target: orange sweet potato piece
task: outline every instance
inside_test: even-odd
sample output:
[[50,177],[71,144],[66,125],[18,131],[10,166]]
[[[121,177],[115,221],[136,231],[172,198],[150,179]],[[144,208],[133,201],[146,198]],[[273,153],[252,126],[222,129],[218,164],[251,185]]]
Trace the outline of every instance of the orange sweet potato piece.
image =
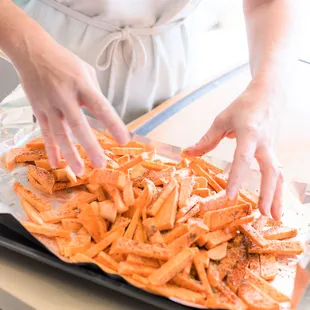
[[180,187],[179,199],[178,204],[179,208],[182,208],[186,206],[189,199],[192,193],[194,184],[194,179],[191,177],[186,177],[181,180]]
[[130,159],[130,155],[126,154],[127,155],[124,155],[119,158],[118,159],[117,161],[119,165],[121,165],[127,163]]
[[128,209],[123,200],[120,192],[119,189],[111,185],[106,184],[102,186],[104,187],[104,189],[108,192],[109,196],[113,199],[115,207],[116,207],[118,213],[121,214],[127,211]]
[[14,189],[15,193],[26,200],[40,212],[50,210],[52,207],[48,202],[43,199],[38,197],[33,193],[29,190],[24,187],[21,183],[17,182],[15,182],[14,185]]
[[277,262],[275,255],[271,254],[260,254],[260,272],[261,278],[263,278],[265,280],[272,280],[275,278],[278,273],[278,269]]
[[185,224],[180,224],[182,225],[175,226],[175,228],[164,234],[163,237],[165,243],[168,244],[172,242],[178,238],[179,237],[185,234],[189,231],[189,225]]
[[131,264],[135,264],[142,265],[154,268],[159,268],[160,266],[158,262],[158,260],[150,258],[141,257],[136,255],[130,254],[127,257],[126,262]]
[[47,155],[45,150],[28,150],[24,152],[20,154],[19,154],[15,157],[15,161],[16,163],[20,163],[29,162],[42,159],[47,159]]
[[115,222],[117,214],[117,210],[114,204],[111,200],[106,200],[99,203],[100,215],[105,219],[113,223]]
[[297,236],[298,232],[298,229],[280,226],[278,227],[273,227],[267,230],[262,233],[263,237],[268,240],[276,240],[289,239]]
[[55,180],[53,174],[46,170],[32,165],[30,165],[28,169],[28,175],[32,176],[49,194],[52,194],[53,192],[53,187],[55,183]]
[[183,217],[179,218],[178,219],[176,222],[177,224],[181,224],[186,222],[190,219],[194,217],[199,213],[200,209],[200,205],[198,204],[196,205],[187,212]]
[[103,184],[107,185],[108,184],[116,187],[122,190],[127,183],[128,181],[128,176],[123,172],[118,170],[104,169],[97,169],[99,170],[95,170],[89,178],[89,183],[94,184],[99,184],[103,185]]
[[254,219],[255,218],[253,214],[251,215],[245,216],[238,219],[230,223],[227,223],[229,224],[223,226],[223,228],[231,228],[229,229],[237,227],[243,224],[252,223]]
[[252,225],[254,228],[255,229],[260,232],[263,231],[263,230],[267,223],[269,219],[269,217],[267,216],[261,215],[260,217],[256,219],[254,223]]
[[261,268],[260,265],[260,261],[259,254],[249,254],[249,267],[253,273],[257,275],[258,276],[260,276],[261,271],[260,273]]
[[112,147],[111,150],[115,155],[119,155],[121,156],[125,155],[136,156],[140,154],[146,150],[144,148],[134,147]]
[[285,240],[281,241],[277,240],[271,240],[273,241],[269,241],[269,243],[266,247],[262,248],[255,245],[251,245],[248,249],[249,253],[265,254],[286,255],[293,256],[302,254],[304,250],[304,248],[301,242],[300,241],[290,240]]
[[196,188],[198,189],[194,189],[192,193],[194,195],[201,196],[199,197],[205,198],[210,196],[211,194],[210,189],[208,188]]
[[154,218],[149,218],[145,220],[144,219],[143,224],[144,228],[146,232],[147,240],[152,244],[164,244],[164,241],[162,236],[158,228]]
[[121,262],[120,264],[119,262],[119,266],[118,270],[119,274],[124,275],[130,276],[134,274],[137,274],[141,276],[146,277],[153,273],[156,269],[151,267],[142,265],[134,264],[130,264],[126,262]]
[[228,273],[226,282],[228,287],[235,293],[236,293],[245,276],[246,270],[249,264],[249,260],[248,259],[244,259],[237,262],[231,271]]
[[223,243],[211,249],[207,252],[210,259],[215,260],[220,260],[227,256],[227,247],[228,243],[226,242]]
[[207,188],[208,186],[208,182],[206,178],[204,177],[199,176],[195,176],[194,179],[195,183],[194,185],[194,189],[201,188]]
[[224,242],[228,241],[236,236],[236,231],[234,230],[230,230],[224,229],[226,230],[220,230],[212,232],[207,233],[197,240],[198,245],[201,246],[205,245],[207,249],[211,249],[215,247]]
[[253,209],[257,209],[258,205],[258,196],[253,193],[250,192],[245,189],[240,189],[239,194],[242,199],[246,202],[251,204]]
[[148,160],[143,160],[145,161],[141,162],[141,165],[145,168],[149,170],[153,170],[158,171],[165,169],[167,169],[169,166],[163,163],[156,162]]
[[29,218],[31,220],[35,223],[39,225],[43,225],[44,223],[42,218],[39,213],[26,199],[22,198],[21,203],[22,206],[25,212]]
[[[34,161],[36,166],[47,170],[52,170],[52,168],[49,163],[48,159],[39,159],[41,160],[36,160]],[[60,169],[62,169],[66,167],[67,165],[66,161],[62,159],[61,159],[57,168]]]
[[175,256],[170,259],[165,263],[158,269],[154,270],[150,276],[148,278],[149,282],[153,285],[158,286],[165,284],[184,269],[189,262],[193,259],[195,255],[195,251],[192,249],[188,248],[183,250]]
[[124,187],[123,194],[123,200],[125,204],[128,208],[134,205],[135,203],[135,199],[133,189],[133,184],[132,182],[128,182]]
[[200,157],[196,157],[194,160],[194,162],[195,162],[201,166],[204,170],[213,172],[215,174],[223,173],[223,169],[217,167],[205,159]]
[[269,242],[257,231],[253,228],[251,224],[242,224],[244,225],[240,225],[240,231],[246,236],[256,245],[261,247],[265,247],[268,246]]
[[214,180],[224,189],[226,189],[228,181],[228,177],[225,175],[221,173],[214,175]]
[[68,219],[75,218],[79,215],[78,214],[75,210],[48,210],[40,213],[40,215],[44,221],[44,222],[53,224],[61,222],[62,219]]
[[132,219],[124,235],[125,238],[129,239],[133,239],[134,235],[136,229],[140,218],[141,210],[138,208],[136,208],[136,210]]
[[89,191],[94,195],[96,196],[99,202],[106,200],[106,198],[102,188],[99,184],[87,184],[86,186]]
[[73,218],[68,218],[66,219],[62,219],[61,221],[62,227],[66,230],[68,230],[73,232],[77,232],[82,228],[82,224],[79,223],[77,219]]
[[240,297],[249,308],[255,310],[279,310],[280,308],[279,304],[251,283],[247,282],[245,282],[240,285],[238,292],[239,297]]
[[152,160],[155,154],[153,151],[151,152],[144,152],[135,157],[129,161],[121,165],[118,169],[121,171],[126,172],[131,168],[145,160]]
[[98,198],[93,194],[89,193],[85,191],[81,191],[73,197],[66,202],[65,204],[61,205],[60,210],[73,210],[78,208],[78,205],[84,204],[88,204],[96,200]]
[[28,151],[28,149],[24,147],[20,147],[22,148],[13,148],[8,151],[5,155],[4,160],[5,167],[10,171],[14,169],[16,165],[16,157],[22,154],[23,154]]
[[85,235],[80,234],[82,235],[76,235],[64,248],[64,256],[66,257],[70,257],[75,255],[78,253],[84,253],[91,245],[91,236],[89,235],[83,234]]
[[173,277],[172,282],[180,287],[182,287],[184,288],[192,291],[201,293],[205,291],[205,289],[203,285],[198,281],[192,278],[188,275],[185,275],[180,273]]
[[110,268],[115,271],[118,271],[118,268],[119,264],[110,256],[104,252],[102,251],[96,256],[95,261],[101,264]]
[[[221,210],[210,211],[205,213],[204,216],[204,222],[210,229],[212,231],[220,229],[227,224],[239,219],[242,217],[250,215],[252,211],[252,208],[250,204],[241,204],[243,205],[239,205],[231,207]],[[242,227],[244,226],[243,224]]]
[[39,225],[32,222],[22,222],[21,224],[30,232],[32,233],[44,235],[48,237],[58,237],[69,238],[71,232],[59,227],[58,225],[50,224]]
[[40,138],[35,138],[31,140],[28,143],[27,141],[26,147],[30,150],[41,150],[45,148],[44,140],[43,137],[38,137]]

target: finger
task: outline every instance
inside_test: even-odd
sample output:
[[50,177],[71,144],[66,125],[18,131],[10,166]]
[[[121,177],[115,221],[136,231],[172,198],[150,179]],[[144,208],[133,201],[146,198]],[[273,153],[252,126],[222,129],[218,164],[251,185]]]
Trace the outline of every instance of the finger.
[[121,145],[127,144],[130,140],[130,136],[127,128],[112,106],[105,97],[99,90],[93,88],[85,90],[83,94],[79,98],[83,103],[94,115],[110,132],[117,141]]
[[227,195],[230,199],[234,199],[237,195],[243,181],[245,177],[248,173],[250,171],[250,167],[254,157],[256,148],[256,140],[252,137],[246,133],[242,133],[236,135],[237,142],[237,146],[235,151],[231,169],[226,190]]
[[279,169],[278,169],[274,155],[270,154],[270,152],[266,150],[259,150],[256,156],[257,160],[259,164],[262,177],[261,176],[260,197],[258,205],[261,214],[271,217],[270,213],[271,207],[275,193],[276,188],[279,174]]
[[191,156],[200,156],[209,152],[215,148],[220,142],[225,135],[225,132],[222,127],[217,120],[215,120],[206,134],[194,145],[185,149],[183,151],[186,155]]
[[105,167],[106,163],[103,151],[94,134],[85,116],[82,112],[78,106],[74,108],[70,105],[64,105],[67,107],[63,109],[64,112],[64,116],[70,129],[79,142],[83,147],[88,157],[93,164],[95,168],[101,168]]
[[48,119],[45,113],[41,112],[36,112],[35,114],[40,126],[42,135],[44,139],[45,148],[48,156],[48,159],[52,168],[55,169],[59,166],[61,157],[60,154],[59,148],[55,141],[55,140],[50,130],[49,123]]
[[282,171],[280,171],[277,182],[272,204],[271,207],[271,213],[272,217],[276,220],[280,220],[282,216],[283,204],[283,193],[284,183],[284,179]]
[[71,139],[69,136],[69,131],[63,120],[63,114],[58,110],[54,109],[49,111],[48,116],[51,130],[56,142],[60,148],[62,154],[65,159],[71,168],[77,176],[83,175],[84,169],[84,164]]

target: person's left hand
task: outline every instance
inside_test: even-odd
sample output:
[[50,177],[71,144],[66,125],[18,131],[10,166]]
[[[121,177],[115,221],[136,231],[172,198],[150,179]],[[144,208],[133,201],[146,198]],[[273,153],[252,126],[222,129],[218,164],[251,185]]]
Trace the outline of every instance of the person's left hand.
[[278,86],[265,83],[260,83],[252,81],[244,92],[229,106],[217,116],[208,132],[202,138],[198,143],[184,150],[185,154],[189,156],[200,156],[214,149],[224,137],[232,138],[236,138],[237,146],[235,152],[226,190],[229,198],[232,199],[237,195],[243,180],[254,158],[258,161],[262,177],[261,180],[259,204],[258,205],[261,213],[268,216],[272,215],[273,219],[280,219],[282,214],[282,201],[283,179],[282,172],[274,151],[274,145],[279,114],[284,104],[284,94]]

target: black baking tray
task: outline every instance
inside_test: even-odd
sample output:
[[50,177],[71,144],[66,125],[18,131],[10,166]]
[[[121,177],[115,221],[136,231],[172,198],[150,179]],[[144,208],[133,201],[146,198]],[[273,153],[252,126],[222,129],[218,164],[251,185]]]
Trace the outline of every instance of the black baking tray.
[[121,279],[115,279],[105,273],[97,266],[90,264],[72,264],[63,262],[51,253],[29,233],[10,215],[6,214],[0,214],[0,248],[2,247],[18,253],[65,272],[87,280],[104,287],[154,306],[164,310],[188,310],[193,308],[181,305],[162,297],[145,292],[142,290],[133,286]]

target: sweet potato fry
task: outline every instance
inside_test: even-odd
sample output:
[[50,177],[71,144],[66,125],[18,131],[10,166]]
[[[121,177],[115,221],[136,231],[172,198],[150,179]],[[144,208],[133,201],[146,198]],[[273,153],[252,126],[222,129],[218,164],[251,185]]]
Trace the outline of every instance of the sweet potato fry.
[[191,208],[189,212],[184,215],[183,217],[179,218],[178,219],[176,222],[177,224],[181,224],[187,222],[189,219],[194,217],[199,213],[200,209],[200,205],[198,204],[196,205],[192,208]]
[[228,243],[226,242],[223,243],[211,249],[207,252],[210,259],[215,260],[220,260],[227,256],[227,247]]
[[47,236],[48,237],[58,237],[69,238],[71,232],[59,227],[58,225],[50,224],[39,225],[32,222],[23,222],[21,223],[29,232],[33,233]]
[[159,268],[160,266],[158,262],[159,261],[155,259],[142,257],[131,254],[130,253],[127,257],[126,262],[132,264],[142,265],[154,268]]
[[207,212],[209,211],[213,211],[223,209],[228,207],[233,206],[236,204],[236,200],[230,200],[226,194],[226,191],[222,191],[214,195],[212,195],[206,198],[201,201],[201,208],[200,215],[202,215]]
[[185,275],[180,273],[171,279],[172,283],[184,288],[192,291],[201,293],[205,291],[205,290],[204,286],[200,284],[200,282],[192,278],[188,275]]
[[128,182],[124,187],[123,194],[123,200],[125,204],[128,208],[134,205],[135,203],[135,199],[133,190],[133,186],[132,182]]
[[179,188],[175,187],[161,207],[160,209],[154,218],[155,221],[159,230],[166,230],[171,229],[174,227],[176,215],[178,198],[178,189]]
[[191,270],[192,270],[193,262],[191,262],[183,269],[182,273],[183,275],[190,276]]
[[266,225],[268,221],[269,217],[262,215],[260,217],[256,219],[254,223],[251,225],[255,228],[254,229],[260,232],[263,231],[263,230]]
[[43,150],[45,147],[44,141],[43,137],[38,137],[40,138],[35,138],[26,143],[26,147],[30,150]]
[[[138,208],[136,208],[136,210],[132,219],[124,235],[125,238],[129,239],[133,239],[134,235],[136,229],[140,218],[141,210]],[[151,218],[150,220],[152,220]]]
[[260,276],[261,271],[260,262],[259,254],[249,254],[249,267],[253,273],[257,275],[258,276]]
[[127,154],[122,156],[117,160],[117,161],[119,165],[125,164],[126,163],[130,160],[130,156]]
[[286,255],[290,256],[299,255],[303,253],[304,249],[302,244],[300,241],[290,240],[285,240],[281,241],[277,240],[271,240],[273,241],[269,241],[269,243],[266,247],[262,248],[255,245],[251,245],[248,249],[249,253],[265,254]]
[[42,218],[39,213],[26,199],[22,198],[21,203],[22,206],[25,212],[29,218],[31,220],[35,223],[39,225],[43,225],[44,223]]
[[118,271],[118,268],[119,264],[110,256],[104,252],[102,251],[95,257],[95,261],[101,264],[110,268],[115,271]]
[[137,187],[133,187],[134,198],[136,199],[139,198],[140,195],[142,194],[143,190]]
[[83,204],[88,204],[96,200],[98,198],[93,194],[89,193],[85,191],[82,191],[67,201],[65,204],[61,205],[60,210],[73,210],[78,208],[78,205]]
[[158,212],[166,200],[177,185],[177,182],[174,180],[176,179],[172,179],[164,188],[155,201],[148,207],[147,212],[150,216],[155,216]]
[[132,274],[131,278],[132,276],[132,280],[133,278],[137,283],[138,281],[139,285],[135,285],[135,286],[140,287],[141,284],[143,288],[144,288],[149,285],[149,282],[147,278],[136,274]]
[[218,174],[217,174],[213,177],[216,182],[224,189],[226,189],[226,188],[228,181],[228,176],[225,175],[221,173],[220,173]]
[[16,157],[23,154],[28,151],[28,149],[24,147],[19,147],[21,148],[15,148],[11,149],[5,154],[4,159],[4,163],[6,168],[10,171],[14,169],[16,165]]
[[156,269],[156,268],[151,267],[143,265],[134,264],[130,264],[127,262],[121,262],[120,264],[119,262],[119,266],[118,270],[119,274],[124,275],[130,276],[134,274],[137,274],[144,277],[147,277],[153,273]]
[[147,240],[148,240],[150,244],[164,244],[164,241],[162,236],[158,228],[154,218],[149,218],[145,220],[144,219],[143,224],[144,228],[146,232]]
[[168,260],[172,255],[171,251],[167,248],[162,245],[156,244],[158,245],[153,245],[142,243],[135,241],[128,239],[130,240],[128,240],[124,238],[119,238],[116,242],[116,244],[114,248],[114,253],[130,254],[138,255],[138,256],[157,259],[164,260]]
[[206,178],[204,177],[199,176],[195,176],[194,179],[194,189],[201,188],[207,188],[208,186],[208,182]]
[[193,208],[197,205],[199,204],[199,210],[200,208],[200,203],[202,200],[203,199],[199,196],[192,195],[188,200],[186,206],[185,206],[178,211],[176,218],[179,219],[184,216]]
[[178,253],[184,249],[189,247],[195,242],[203,235],[207,232],[208,232],[208,228],[204,225],[195,225],[197,226],[192,226],[186,234],[182,235],[171,243],[169,244],[169,248],[173,254]]
[[290,298],[281,292],[279,291],[268,282],[263,279],[258,275],[248,268],[246,268],[245,279],[248,282],[252,284],[263,292],[274,300],[280,303],[285,302],[289,302]]
[[158,286],[165,284],[185,268],[188,263],[194,259],[195,253],[194,249],[184,249],[182,251],[162,265],[159,269],[154,270],[148,278],[149,282],[153,285]]
[[199,197],[205,198],[210,196],[211,194],[210,189],[208,188],[196,188],[198,189],[194,189],[192,193],[194,195],[201,196]]
[[75,218],[79,215],[78,214],[75,210],[62,210],[64,211],[58,210],[48,210],[40,213],[40,215],[46,224],[47,223],[51,223],[53,224],[61,222],[62,219],[70,219]]
[[87,184],[86,186],[87,188],[90,192],[91,193],[96,196],[98,201],[100,202],[106,200],[106,198],[102,188],[99,184]]
[[253,214],[251,215],[245,216],[238,219],[230,223],[227,223],[229,224],[223,226],[223,228],[234,228],[239,226],[243,224],[252,223],[254,219],[255,218]]
[[252,284],[247,282],[245,282],[240,285],[238,292],[239,297],[240,297],[249,308],[255,310],[279,310],[280,308],[279,304],[272,299],[266,294]]
[[72,218],[68,218],[66,219],[62,219],[61,221],[62,227],[66,230],[72,231],[73,232],[77,232],[82,228],[82,224],[79,223],[77,219]]
[[253,209],[257,209],[258,205],[258,196],[253,193],[250,192],[245,189],[240,189],[239,194],[242,199],[246,202],[251,204]]
[[70,188],[77,187],[86,183],[86,179],[77,179],[77,182],[69,182],[71,181],[63,182],[56,182],[53,187],[53,192],[54,192]]
[[70,257],[75,255],[78,253],[84,253],[91,245],[91,235],[81,234],[80,235],[76,235],[68,244],[68,245],[64,247],[64,256],[66,257]]
[[244,224],[239,226],[241,232],[246,236],[256,245],[260,247],[264,247],[268,246],[269,242],[257,231],[253,228],[251,224]]
[[45,150],[39,149],[41,150],[28,150],[23,152],[23,153],[16,155],[15,160],[16,163],[19,163],[32,162],[36,160],[45,159],[47,159],[47,155]]
[[186,206],[189,199],[192,193],[194,184],[194,180],[192,177],[188,177],[181,180],[180,187],[179,199],[178,204],[179,208],[182,208]]
[[145,150],[144,148],[132,147],[112,147],[111,150],[115,155],[119,155],[123,156],[125,155],[136,156],[144,152]]
[[[36,160],[34,161],[36,166],[47,170],[51,170],[53,169],[50,165],[48,159],[39,159],[41,160]],[[66,161],[62,159],[61,159],[58,167],[56,168],[61,169],[62,169],[66,167],[67,165]]]
[[99,203],[100,215],[105,219],[113,223],[115,222],[117,214],[117,210],[114,204],[115,203],[110,200],[106,200]]
[[273,227],[263,232],[262,233],[263,237],[268,240],[280,240],[293,238],[297,236],[298,232],[298,229],[280,226],[278,227]]
[[278,273],[278,269],[277,262],[275,255],[271,254],[260,254],[260,272],[261,278],[268,281],[274,279]]
[[89,183],[94,184],[103,184],[107,185],[108,184],[116,187],[122,190],[128,181],[128,176],[124,173],[122,171],[107,169],[97,169],[99,170],[94,170],[93,174],[89,177]]
[[232,292],[236,293],[239,287],[243,281],[244,277],[245,277],[246,269],[247,268],[249,264],[249,260],[248,259],[244,259],[237,262],[231,271],[228,273],[226,282],[228,287],[229,287]]
[[61,181],[68,181],[67,174],[66,170],[64,169],[55,169],[57,170],[52,170],[52,173],[56,182]]
[[220,230],[212,232],[205,234],[197,240],[198,245],[201,247],[205,245],[207,249],[211,249],[215,247],[224,242],[228,241],[236,236],[236,234],[235,230],[228,230],[224,229],[226,230]]
[[204,170],[213,172],[215,174],[223,173],[223,169],[217,167],[205,159],[204,159],[200,157],[196,157],[194,160],[194,162],[195,162],[201,166]]
[[211,175],[206,172],[200,165],[194,162],[192,162],[191,161],[190,166],[196,174],[196,175],[204,177],[207,179],[209,185],[217,192],[219,192],[223,190],[221,186],[217,183],[216,182]]
[[[220,229],[229,223],[230,223],[241,218],[242,217],[250,215],[252,211],[252,208],[250,204],[241,204],[243,205],[239,205],[221,210],[210,211],[205,213],[204,216],[204,222],[210,229],[210,231],[212,231]],[[248,227],[243,225],[248,225],[252,227],[250,224],[245,224],[240,226],[244,227]]]
[[198,277],[204,288],[204,292],[208,298],[209,297],[212,296],[212,289],[209,282],[206,272],[203,260],[202,261],[202,257],[198,251],[194,256],[193,263],[196,269],[198,276]]
[[100,212],[99,203],[97,202],[93,202],[90,204],[96,216],[96,220],[97,220],[99,227],[100,239],[101,241],[107,231],[107,227],[108,227],[105,219],[101,216]]
[[211,297],[206,300],[205,305],[207,308],[216,309],[222,309],[235,310],[236,308],[236,307],[231,301],[231,300],[222,293],[217,291]]
[[128,209],[129,208],[125,205],[120,192],[119,189],[111,185],[106,184],[102,186],[104,187],[104,188],[112,199],[113,199],[115,207],[116,207],[118,213],[121,214],[127,211]]
[[274,227],[283,225],[283,222],[280,220],[275,220],[271,218],[269,218],[266,224],[267,227]]
[[54,193],[53,192],[53,188],[55,181],[53,174],[46,170],[32,165],[30,165],[28,169],[28,177],[29,175],[31,176],[50,194]]
[[169,168],[169,165],[167,165],[163,163],[156,162],[148,160],[144,160],[146,161],[142,161],[141,164],[143,167],[149,170],[159,171],[165,169]]
[[189,231],[189,225],[185,224],[180,224],[182,225],[178,225],[173,229],[163,235],[164,242],[167,244],[171,243],[179,237],[185,234]]
[[55,237],[56,244],[57,244],[60,255],[65,255],[64,252],[65,247],[71,242],[71,238],[65,238],[59,237]]
[[28,173],[27,177],[29,182],[34,188],[43,193],[49,194],[49,190],[45,188],[32,177],[34,176],[32,176]]
[[135,157],[129,161],[123,164],[117,168],[121,171],[126,172],[129,171],[127,170],[137,165],[143,161],[148,160],[152,160],[155,154],[153,151],[151,152],[144,152]]
[[46,211],[51,209],[52,207],[48,202],[43,199],[38,197],[33,193],[29,190],[24,187],[21,183],[17,182],[15,182],[14,185],[14,192],[22,198],[28,201],[31,205],[35,207],[37,211],[41,212],[42,211]]
[[146,237],[145,233],[141,220],[139,220],[137,226],[134,236],[133,240],[140,242],[146,243],[145,242],[147,241],[147,237]]

